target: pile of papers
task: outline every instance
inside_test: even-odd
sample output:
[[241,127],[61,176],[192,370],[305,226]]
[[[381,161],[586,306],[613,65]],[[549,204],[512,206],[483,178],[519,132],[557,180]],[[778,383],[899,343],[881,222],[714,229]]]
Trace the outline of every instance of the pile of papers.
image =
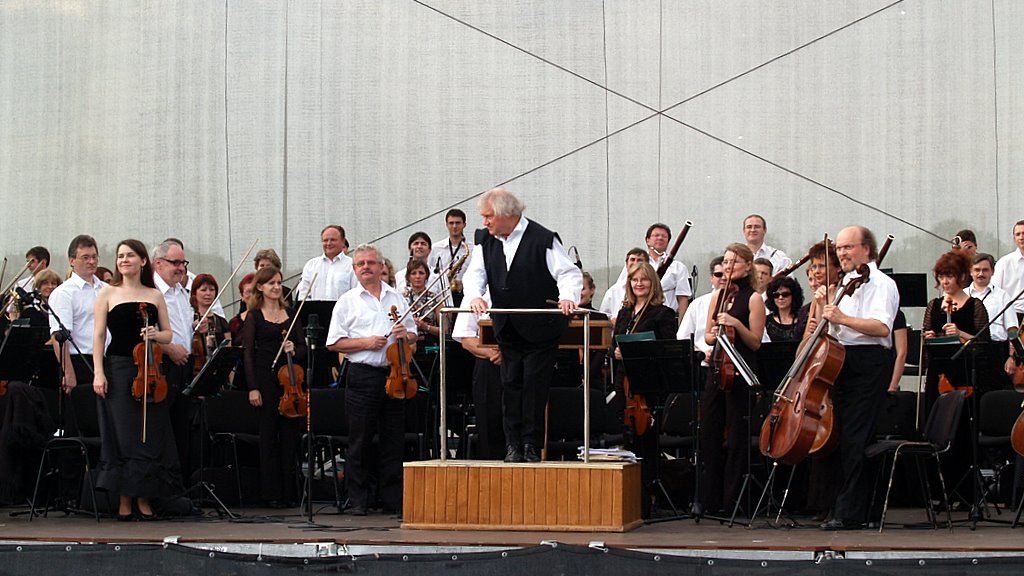
[[[639,460],[636,455],[632,452],[619,447],[611,448],[591,448],[589,453],[590,461],[606,461],[629,462],[635,463]],[[584,460],[584,447],[580,445],[578,453],[578,460]]]

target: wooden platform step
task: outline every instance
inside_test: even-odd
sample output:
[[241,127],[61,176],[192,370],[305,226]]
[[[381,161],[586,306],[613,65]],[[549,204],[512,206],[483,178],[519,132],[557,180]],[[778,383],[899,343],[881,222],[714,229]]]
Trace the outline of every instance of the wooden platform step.
[[621,463],[544,462],[533,464],[511,464],[498,461],[433,460],[405,463],[403,528],[424,529],[572,531],[625,532],[641,525],[641,474],[639,464]]

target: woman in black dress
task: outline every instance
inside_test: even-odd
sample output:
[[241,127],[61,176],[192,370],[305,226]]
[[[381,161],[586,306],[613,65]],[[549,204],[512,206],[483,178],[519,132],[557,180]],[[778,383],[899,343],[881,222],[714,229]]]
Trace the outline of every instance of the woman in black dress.
[[[730,391],[724,391],[712,368],[701,401],[701,422],[702,472],[700,503],[704,510],[713,514],[733,504],[739,496],[753,423],[746,420],[751,413],[750,390],[747,382],[737,373]],[[755,351],[760,347],[765,325],[765,302],[757,291],[757,279],[753,272],[753,254],[745,244],[735,243],[727,246],[724,254],[723,267],[730,284],[730,292],[718,289],[713,293],[707,319],[705,341],[710,345],[715,345],[720,325],[733,328],[735,332],[735,348],[752,370],[757,371]],[[723,451],[722,441],[728,428],[727,448]],[[725,305],[719,310],[718,303],[724,299]]]
[[284,418],[279,411],[279,400],[282,394],[282,387],[278,380],[278,368],[288,365],[285,354],[292,353],[296,364],[304,364],[306,350],[301,322],[296,322],[284,346],[284,351],[276,365],[271,365],[281,345],[284,334],[292,323],[295,314],[282,301],[282,274],[276,267],[267,267],[256,271],[253,283],[253,294],[247,306],[248,311],[242,330],[242,344],[244,348],[244,364],[250,404],[258,409],[259,417],[261,497],[269,507],[281,508],[297,502],[297,447],[305,424],[303,418]]
[[[97,404],[101,436],[101,451],[97,487],[119,495],[118,520],[130,520],[134,516],[133,499],[140,519],[155,518],[149,499],[183,492],[175,443],[169,417],[169,402],[147,402],[145,413],[145,442],[143,442],[143,403],[132,396],[132,382],[139,371],[132,357],[134,349],[145,337],[158,344],[171,343],[172,333],[164,297],[153,283],[153,273],[145,246],[136,239],[119,242],[116,252],[116,267],[111,285],[101,289],[95,301],[93,356],[95,371],[93,388],[99,399]],[[108,328],[111,336],[104,356]]]
[[798,341],[802,338],[807,319],[803,307],[803,292],[798,282],[789,276],[785,276],[772,280],[767,287],[765,303],[769,312],[766,321],[765,331],[771,342]]

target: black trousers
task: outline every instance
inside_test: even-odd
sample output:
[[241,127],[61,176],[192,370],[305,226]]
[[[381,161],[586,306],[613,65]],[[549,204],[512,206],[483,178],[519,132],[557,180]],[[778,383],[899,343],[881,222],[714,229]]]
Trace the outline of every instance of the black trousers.
[[405,406],[404,401],[391,399],[386,396],[385,385],[389,369],[350,362],[345,399],[346,411],[349,423],[349,445],[345,461],[346,484],[351,505],[355,507],[368,507],[375,503],[370,501],[370,490],[373,467],[372,443],[375,435],[379,435],[378,477],[378,496],[383,507],[401,511],[402,501],[402,488]]
[[257,409],[258,416],[260,467],[260,494],[263,501],[280,501],[293,502],[298,501],[298,460],[297,453],[301,436],[305,429],[305,418],[285,418],[279,413],[280,386],[269,390],[261,390],[262,406]]
[[503,389],[502,405],[505,439],[508,444],[533,444],[539,446],[544,438],[544,416],[557,353],[557,339],[538,343],[524,341],[509,324],[498,337],[502,355],[501,376]]
[[847,346],[843,367],[831,392],[839,434],[839,446],[843,475],[843,483],[836,500],[833,516],[838,519],[850,521],[867,521],[867,509],[871,486],[864,472],[865,459],[864,450],[874,436],[876,417],[884,399],[889,382],[891,356],[888,350],[880,346]]
[[701,429],[700,435],[701,477],[699,500],[704,510],[713,514],[727,505],[732,507],[739,496],[750,448],[748,429],[753,434],[752,423],[748,423],[748,415],[752,411],[749,385],[737,374],[731,391],[722,391],[711,371],[705,371],[708,375],[701,399],[700,409]]
[[500,367],[489,361],[481,358],[477,358],[474,367],[472,389],[478,436],[476,459],[492,460],[504,458],[505,453],[505,447],[502,412],[502,388]]
[[168,395],[167,400],[170,404],[169,413],[171,426],[183,478],[187,481],[191,478],[193,467],[191,460],[191,441],[192,423],[196,416],[197,410],[193,403],[191,398],[182,394],[184,389],[191,381],[194,370],[194,365],[191,355],[184,365],[176,365],[165,354],[161,367],[162,372],[168,383]]

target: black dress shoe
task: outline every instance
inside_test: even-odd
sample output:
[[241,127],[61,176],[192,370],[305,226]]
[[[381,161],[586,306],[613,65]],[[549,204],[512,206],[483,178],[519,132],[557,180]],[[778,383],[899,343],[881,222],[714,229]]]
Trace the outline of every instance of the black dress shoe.
[[505,462],[516,463],[524,462],[524,453],[522,448],[517,445],[509,444],[507,447],[506,455],[504,459]]
[[541,460],[537,447],[533,444],[525,444],[523,450],[523,459],[527,462],[540,462]]
[[367,516],[367,508],[364,506],[353,506],[347,510],[348,514],[355,516]]
[[825,522],[820,526],[822,530],[829,531],[852,530],[859,530],[863,528],[863,524],[859,522],[837,518],[833,518]]

